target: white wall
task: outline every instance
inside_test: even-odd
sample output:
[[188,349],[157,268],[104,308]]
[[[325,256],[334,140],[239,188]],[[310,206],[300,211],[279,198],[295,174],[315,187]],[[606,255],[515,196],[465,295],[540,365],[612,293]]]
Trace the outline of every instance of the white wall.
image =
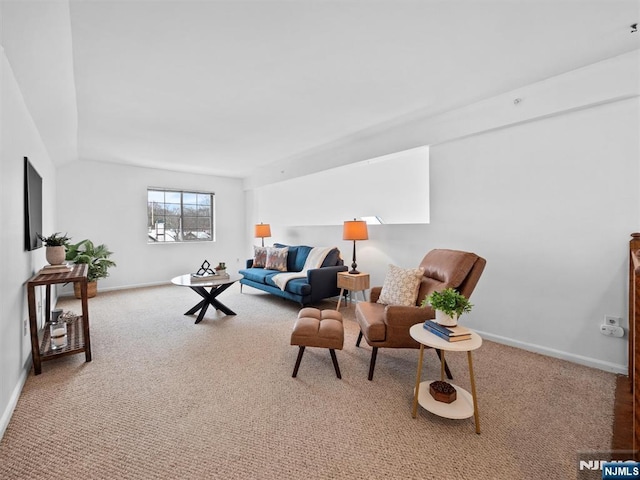
[[273,213],[278,212],[273,219],[280,225],[298,226],[319,225],[340,225],[346,220],[368,216],[377,216],[386,224],[429,223],[429,146],[424,146],[343,166],[257,188],[254,191],[257,218],[266,223],[271,222]]
[[[89,161],[80,161],[60,167],[57,172],[58,192],[58,229],[69,234],[75,243],[89,237],[94,243],[107,245],[114,253],[111,258],[117,263],[117,267],[110,269],[110,276],[99,281],[99,290],[166,283],[173,277],[196,270],[205,259],[214,264],[224,260],[231,271],[237,270],[240,260],[244,261],[245,240],[244,203],[241,180],[230,178],[191,174]],[[159,187],[214,192],[216,196],[216,242],[147,244],[147,187]]]
[[633,99],[591,108],[480,135],[432,148],[433,210],[430,238],[433,242],[473,249],[488,259],[488,265],[474,300],[477,306],[468,324],[512,344],[589,363],[617,371],[624,371],[627,361],[627,340],[602,336],[598,329],[606,314],[621,316],[627,326],[627,247],[630,233],[638,229],[639,205],[637,182],[640,158],[638,124],[639,100]]
[[[612,61],[523,88],[517,94],[528,106],[505,117],[504,107],[507,94],[471,106],[455,114],[422,122],[424,139],[441,138],[430,149],[431,225],[394,225],[370,226],[368,241],[358,242],[358,268],[372,274],[372,285],[382,285],[388,262],[407,267],[416,265],[431,248],[453,248],[474,251],[487,259],[487,267],[472,298],[475,308],[464,322],[488,338],[614,372],[627,372],[627,340],[602,336],[597,329],[606,314],[620,316],[627,328],[627,253],[629,234],[638,230],[640,203],[638,188],[640,149],[640,106],[637,94],[617,84],[619,73],[637,79],[637,52],[621,61],[624,65],[614,79],[607,79]],[[272,242],[339,245],[347,264],[351,257],[351,244],[341,240],[341,227],[283,227],[272,221]],[[247,204],[251,207],[255,192],[247,190]],[[621,58],[612,60],[618,67]]]
[[43,179],[43,231],[52,233],[56,224],[55,213],[56,190],[54,168],[28,110],[4,50],[0,46],[0,103],[1,107],[0,124],[0,217],[2,221],[0,232],[0,337],[0,438],[3,433],[16,402],[30,366],[30,336],[24,334],[23,323],[28,317],[25,282],[46,263],[43,248],[30,252],[24,250],[24,156],[28,157]]

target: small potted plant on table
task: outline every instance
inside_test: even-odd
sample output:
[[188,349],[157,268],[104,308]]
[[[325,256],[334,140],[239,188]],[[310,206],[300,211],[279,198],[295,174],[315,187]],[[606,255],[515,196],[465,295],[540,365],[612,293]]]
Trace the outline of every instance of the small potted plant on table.
[[66,250],[70,239],[66,234],[62,235],[59,231],[49,236],[45,237],[38,233],[37,236],[42,241],[46,248],[46,253],[45,251],[46,259],[50,265],[61,265],[65,262]]
[[448,288],[440,292],[434,291],[424,299],[421,306],[430,306],[436,311],[436,322],[444,326],[456,326],[459,317],[464,313],[470,312],[473,306],[466,297],[453,288]]

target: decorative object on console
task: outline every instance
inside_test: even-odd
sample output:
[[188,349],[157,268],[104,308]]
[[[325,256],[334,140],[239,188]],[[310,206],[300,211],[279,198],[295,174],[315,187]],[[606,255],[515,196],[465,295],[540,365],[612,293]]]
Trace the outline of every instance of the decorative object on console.
[[[104,243],[96,246],[90,239],[86,239],[68,247],[66,257],[66,261],[71,261],[77,264],[88,264],[87,286],[89,299],[97,295],[97,281],[102,278],[109,277],[108,269],[117,265],[109,257],[113,254]],[[74,288],[75,298],[81,298],[80,287],[80,283],[75,283]]]
[[261,238],[262,242],[262,247],[264,247],[264,238],[271,237],[271,235],[270,224],[264,224],[261,222],[260,224],[256,224],[255,227],[255,232],[254,236],[257,238]]
[[218,266],[215,267],[215,273],[216,277],[223,278],[229,278],[229,276],[226,271],[226,263],[224,262],[219,262]]
[[437,401],[445,403],[451,403],[455,401],[457,397],[456,389],[450,384],[446,382],[442,381],[435,381],[430,383],[430,388],[429,390],[432,397]]
[[61,349],[67,346],[67,323],[63,321],[59,316],[51,319],[51,321],[49,325],[50,329],[50,337],[51,349],[56,350]]
[[353,274],[357,274],[361,272],[357,271],[356,254],[356,241],[368,239],[368,231],[366,222],[362,220],[357,220],[355,219],[351,221],[344,221],[343,230],[343,240],[353,241],[353,257],[351,269],[348,273]]
[[205,259],[196,273],[192,273],[191,276],[194,279],[198,279],[207,280],[216,275],[216,273],[210,268],[211,264]]
[[56,308],[51,311],[51,320],[52,322],[57,321],[60,319],[61,322],[62,320],[60,318],[63,313],[63,309],[59,308]]
[[63,273],[71,271],[72,267],[66,263],[51,265],[46,265],[40,270],[39,274],[52,274]]
[[60,320],[63,321],[68,324],[73,322],[76,321],[79,316],[75,312],[68,310],[70,311],[64,311],[59,317]]
[[46,258],[50,265],[60,265],[64,264],[67,248],[70,238],[66,235],[57,232],[46,238],[37,232],[37,237],[42,241],[46,248]]
[[446,288],[440,292],[434,291],[422,301],[421,307],[430,306],[436,313],[436,322],[441,325],[452,327],[457,325],[458,318],[464,313],[470,312],[473,306],[466,297],[453,288]]

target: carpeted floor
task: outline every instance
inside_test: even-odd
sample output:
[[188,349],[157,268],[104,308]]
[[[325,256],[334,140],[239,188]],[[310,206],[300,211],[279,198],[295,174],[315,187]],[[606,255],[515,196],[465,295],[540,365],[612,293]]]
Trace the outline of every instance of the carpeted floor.
[[[82,354],[44,363],[41,376],[30,375],[0,446],[0,479],[437,479],[577,479],[579,452],[609,450],[616,375],[486,341],[474,355],[482,434],[475,434],[473,419],[457,420],[442,419],[420,408],[416,420],[410,416],[418,350],[380,350],[373,382],[367,381],[370,347],[355,348],[358,327],[353,319],[353,305],[341,310],[345,318],[345,349],[337,352],[343,379],[336,379],[328,350],[307,348],[297,378],[291,378],[298,348],[289,345],[290,334],[299,306],[246,287],[241,295],[237,284],[219,298],[239,315],[229,316],[210,310],[201,325],[183,313],[200,299],[189,289],[167,286],[103,293],[90,300],[93,361],[86,364]],[[466,355],[450,353],[447,358],[457,384],[469,389]],[[423,379],[439,376],[439,365],[434,351],[426,351]],[[78,300],[64,298],[58,306],[80,313]],[[325,302],[320,308],[335,308],[335,302]]]

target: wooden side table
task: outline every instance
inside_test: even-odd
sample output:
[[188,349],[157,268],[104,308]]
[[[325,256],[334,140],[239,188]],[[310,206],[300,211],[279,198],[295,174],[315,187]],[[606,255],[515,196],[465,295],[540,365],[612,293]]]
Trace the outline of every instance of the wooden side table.
[[[62,356],[70,355],[84,352],[86,361],[92,361],[90,338],[87,287],[88,264],[77,264],[72,267],[69,272],[46,274],[39,273],[33,276],[27,283],[27,289],[32,355],[35,375],[41,374],[41,362]],[[79,282],[81,286],[81,295],[82,315],[78,317],[68,325],[68,337],[67,346],[56,350],[51,349],[51,340],[49,332],[51,305],[51,284],[57,284],[72,283]],[[35,292],[35,286],[46,286],[45,303],[45,325],[40,338],[37,323]]]
[[[472,351],[478,349],[482,344],[482,339],[476,332],[471,332],[471,339],[455,342],[450,342],[435,335],[424,328],[422,322],[410,327],[410,336],[420,344],[420,349],[412,412],[412,417],[416,419],[418,403],[427,410],[442,417],[454,419],[462,419],[474,416],[476,433],[480,435],[480,428],[478,406],[472,358]],[[467,352],[471,389],[471,393],[456,385],[451,385],[457,390],[457,399],[451,403],[444,403],[435,400],[429,392],[429,385],[434,380],[420,381],[423,362],[423,355],[425,346],[441,350],[441,380],[445,381],[445,351]]]
[[366,301],[365,291],[370,288],[370,275],[366,273],[350,274],[347,272],[337,272],[337,287],[341,288],[340,296],[338,302],[336,310],[339,310],[341,302],[345,289],[351,292],[356,292],[361,291],[363,296],[363,300]]

